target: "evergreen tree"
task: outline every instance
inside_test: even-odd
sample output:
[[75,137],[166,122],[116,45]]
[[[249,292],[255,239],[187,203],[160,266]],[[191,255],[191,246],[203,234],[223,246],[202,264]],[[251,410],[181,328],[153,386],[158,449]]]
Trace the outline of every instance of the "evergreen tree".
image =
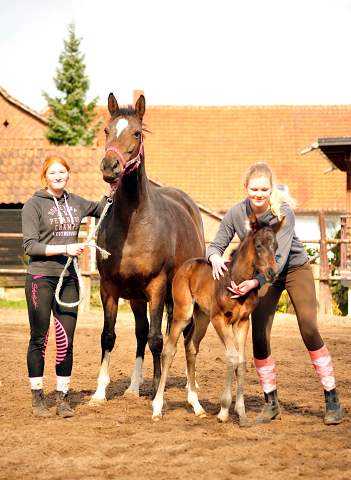
[[99,129],[102,122],[103,118],[98,121],[94,127],[90,126],[97,114],[95,110],[99,97],[94,98],[88,105],[85,105],[86,95],[90,86],[90,82],[88,77],[85,73],[84,54],[79,53],[79,47],[82,39],[76,38],[75,33],[75,24],[71,23],[68,27],[69,37],[68,41],[64,40],[64,49],[59,58],[59,62],[62,67],[56,69],[56,75],[53,79],[58,91],[62,93],[61,99],[57,97],[53,98],[43,91],[43,95],[47,102],[53,113],[48,116],[48,127],[45,134],[50,142],[57,145],[65,144],[70,145],[92,145],[95,134]]

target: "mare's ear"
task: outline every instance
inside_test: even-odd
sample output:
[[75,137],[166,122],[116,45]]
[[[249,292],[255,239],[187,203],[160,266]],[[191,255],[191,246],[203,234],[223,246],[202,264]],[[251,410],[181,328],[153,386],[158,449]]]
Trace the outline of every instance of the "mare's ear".
[[146,104],[144,95],[140,95],[140,96],[135,105],[135,112],[137,117],[142,121],[145,111]]
[[250,216],[249,220],[251,231],[252,229],[253,233],[256,233],[260,227],[260,222],[257,218],[254,212]]
[[110,93],[108,99],[108,109],[111,116],[111,117],[116,113],[119,108],[117,101],[114,96],[113,93]]
[[286,222],[286,217],[282,217],[284,218],[280,221],[279,221],[272,225],[271,226],[275,233],[276,234],[278,233],[285,224]]

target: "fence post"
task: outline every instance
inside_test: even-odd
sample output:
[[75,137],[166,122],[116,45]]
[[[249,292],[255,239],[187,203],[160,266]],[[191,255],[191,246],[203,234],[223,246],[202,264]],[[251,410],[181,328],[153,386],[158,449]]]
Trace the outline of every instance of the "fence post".
[[318,212],[321,238],[320,245],[320,277],[319,304],[319,312],[323,314],[332,314],[332,305],[331,286],[330,277],[329,262],[327,254],[326,229],[324,212]]

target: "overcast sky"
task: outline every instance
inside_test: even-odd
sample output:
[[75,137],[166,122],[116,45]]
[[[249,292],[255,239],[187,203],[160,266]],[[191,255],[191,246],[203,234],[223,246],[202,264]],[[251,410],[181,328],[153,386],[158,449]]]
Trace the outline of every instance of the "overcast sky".
[[178,0],[173,2],[165,0],[0,0],[0,84],[9,94],[30,107],[39,111],[46,105],[41,90],[56,95],[53,79],[63,47],[63,39],[68,39],[67,25],[74,19],[77,37],[82,37],[81,52],[86,54],[86,70],[91,82],[88,101],[99,94],[99,104],[106,104],[108,94],[112,91],[120,104],[132,102],[133,89],[144,89],[147,105],[212,105],[351,104],[350,58],[351,54],[351,0]]

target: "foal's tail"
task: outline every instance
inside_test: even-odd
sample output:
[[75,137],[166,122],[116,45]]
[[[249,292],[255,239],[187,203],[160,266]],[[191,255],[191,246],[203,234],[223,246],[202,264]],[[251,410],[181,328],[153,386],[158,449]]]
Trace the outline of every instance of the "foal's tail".
[[173,299],[169,299],[171,300],[166,300],[165,303],[167,318],[166,334],[169,335],[170,333],[171,328],[173,320],[173,314],[174,304]]
[[[166,311],[167,315],[167,319],[166,334],[169,335],[171,330],[173,319],[173,315],[174,303],[173,299],[169,300],[166,300],[165,303]],[[183,334],[183,335],[185,339],[188,333],[189,333],[194,321],[192,316],[191,321],[188,326],[184,329]]]

